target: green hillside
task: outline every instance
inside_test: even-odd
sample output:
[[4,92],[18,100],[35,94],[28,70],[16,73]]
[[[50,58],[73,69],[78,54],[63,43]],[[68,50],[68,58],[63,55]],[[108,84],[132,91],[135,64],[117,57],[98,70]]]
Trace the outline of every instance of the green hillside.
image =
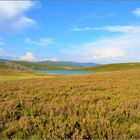
[[54,66],[48,65],[44,63],[37,63],[33,62],[21,61],[13,61],[12,63],[21,65],[27,68],[34,69],[42,69],[55,70],[66,70],[70,68],[58,66]]
[[86,62],[84,63],[80,62],[66,61],[50,61],[48,60],[46,61],[36,62],[40,64],[45,64],[51,66],[67,67],[80,68],[84,68],[94,66],[96,66],[100,64],[90,62]]
[[81,68],[85,68],[93,66],[96,66],[100,64],[98,64],[89,62],[85,63],[78,62],[66,61],[48,61],[50,60],[44,61],[39,61],[35,62],[27,61],[11,60],[8,60],[0,59],[0,63],[1,67],[7,67],[5,68],[11,67],[9,68],[24,69],[31,69],[36,70],[40,69],[44,70],[42,69],[53,70],[72,70],[76,69],[74,70]]
[[6,63],[2,61],[0,61],[0,69],[7,68],[8,68],[8,64],[7,66]]
[[18,68],[14,68],[15,66],[14,64],[14,67],[9,66],[4,62],[0,62],[0,81],[15,80],[31,79],[38,78],[46,78],[46,77],[48,78],[53,77],[53,74],[42,73],[34,72],[26,69],[22,69],[20,68],[24,66],[18,66]]
[[[43,62],[36,62],[20,61],[0,61],[0,69],[6,69],[4,68],[9,69],[10,68],[21,70],[39,70],[37,69],[42,70],[46,69],[49,70],[76,70],[87,71],[98,72],[115,71],[129,70],[134,69],[140,69],[140,62],[130,63],[125,63],[111,64],[101,65],[85,68],[76,67],[76,64],[75,67],[71,67],[73,66],[68,64],[63,65],[59,62],[55,64],[55,62],[50,63],[52,62],[51,61]],[[60,63],[60,67],[59,64]]]
[[50,70],[72,70],[77,68],[70,67],[66,67],[49,65],[45,63],[27,62],[29,61],[0,61],[0,67],[1,69],[6,68],[10,68],[22,70],[36,70],[40,69],[41,70],[45,69]]
[[118,71],[127,70],[136,69],[140,69],[140,63],[136,62],[138,63],[123,63],[113,64],[101,65],[93,67],[85,68],[81,70],[83,70],[95,72],[99,72],[112,71]]

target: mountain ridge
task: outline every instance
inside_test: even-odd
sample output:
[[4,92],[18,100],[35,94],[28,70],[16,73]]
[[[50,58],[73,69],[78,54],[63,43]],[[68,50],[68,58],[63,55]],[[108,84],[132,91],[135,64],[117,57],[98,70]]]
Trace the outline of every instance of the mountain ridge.
[[76,69],[83,68],[91,67],[99,65],[100,64],[92,63],[88,62],[88,63],[77,62],[67,61],[52,61],[48,60],[44,61],[35,61],[37,62],[32,61],[28,61],[14,60],[0,59],[1,65],[3,65],[5,67],[11,67],[19,69],[41,69],[56,70],[72,70]]

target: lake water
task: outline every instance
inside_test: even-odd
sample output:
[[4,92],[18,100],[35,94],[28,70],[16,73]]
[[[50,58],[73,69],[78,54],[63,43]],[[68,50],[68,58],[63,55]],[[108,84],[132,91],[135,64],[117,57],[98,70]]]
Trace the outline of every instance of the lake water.
[[53,74],[62,74],[66,75],[75,74],[90,74],[91,72],[75,71],[71,71],[57,70],[34,70],[35,72],[39,72]]

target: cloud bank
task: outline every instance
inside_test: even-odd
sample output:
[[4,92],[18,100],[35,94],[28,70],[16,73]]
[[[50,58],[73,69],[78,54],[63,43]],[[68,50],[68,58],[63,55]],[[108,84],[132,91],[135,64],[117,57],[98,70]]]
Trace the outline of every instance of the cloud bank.
[[21,30],[25,28],[26,27],[34,25],[36,23],[35,20],[31,19],[32,18],[27,17],[26,13],[33,7],[34,7],[36,3],[35,1],[27,0],[29,1],[24,1],[20,0],[22,1],[0,1],[0,31],[7,32],[16,32]]
[[140,8],[136,8],[133,12],[132,10],[132,14],[133,14],[138,17],[140,17]]
[[114,36],[108,36],[101,39],[96,40],[98,41],[93,41],[80,44],[72,46],[68,49],[63,50],[64,55],[65,54],[67,53],[67,58],[68,56],[70,60],[71,59],[79,61],[89,61],[105,63],[110,62],[110,63],[117,62],[140,61],[140,26],[105,26],[97,29],[98,30],[105,30],[109,32],[121,32],[121,34]]
[[112,32],[116,33],[114,32],[126,33],[135,32],[139,32],[140,28],[140,26],[130,25],[123,25],[125,26],[120,25],[112,26],[111,25],[109,26],[95,27],[84,27],[74,26],[69,30],[78,32],[89,31],[95,31],[99,30]]

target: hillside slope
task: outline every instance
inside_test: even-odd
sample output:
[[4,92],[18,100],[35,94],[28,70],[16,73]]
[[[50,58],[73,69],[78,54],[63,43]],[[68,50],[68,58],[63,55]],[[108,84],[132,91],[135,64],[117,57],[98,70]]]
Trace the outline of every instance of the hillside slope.
[[118,71],[127,70],[136,69],[140,69],[140,63],[136,62],[138,63],[125,63],[111,64],[101,65],[93,67],[85,68],[81,70],[89,71],[98,72],[113,71]]
[[84,68],[94,66],[100,65],[96,63],[86,62],[85,63],[79,62],[65,61],[42,61],[40,62],[36,62],[39,64],[45,64],[51,66],[67,67]]
[[86,67],[98,65],[99,64],[91,63],[81,63],[77,62],[63,61],[46,61],[34,62],[24,61],[8,60],[0,60],[0,67],[6,68],[11,67],[9,68],[21,69],[36,70],[40,69],[41,70],[45,69],[50,70],[75,70],[80,68],[84,68]]

